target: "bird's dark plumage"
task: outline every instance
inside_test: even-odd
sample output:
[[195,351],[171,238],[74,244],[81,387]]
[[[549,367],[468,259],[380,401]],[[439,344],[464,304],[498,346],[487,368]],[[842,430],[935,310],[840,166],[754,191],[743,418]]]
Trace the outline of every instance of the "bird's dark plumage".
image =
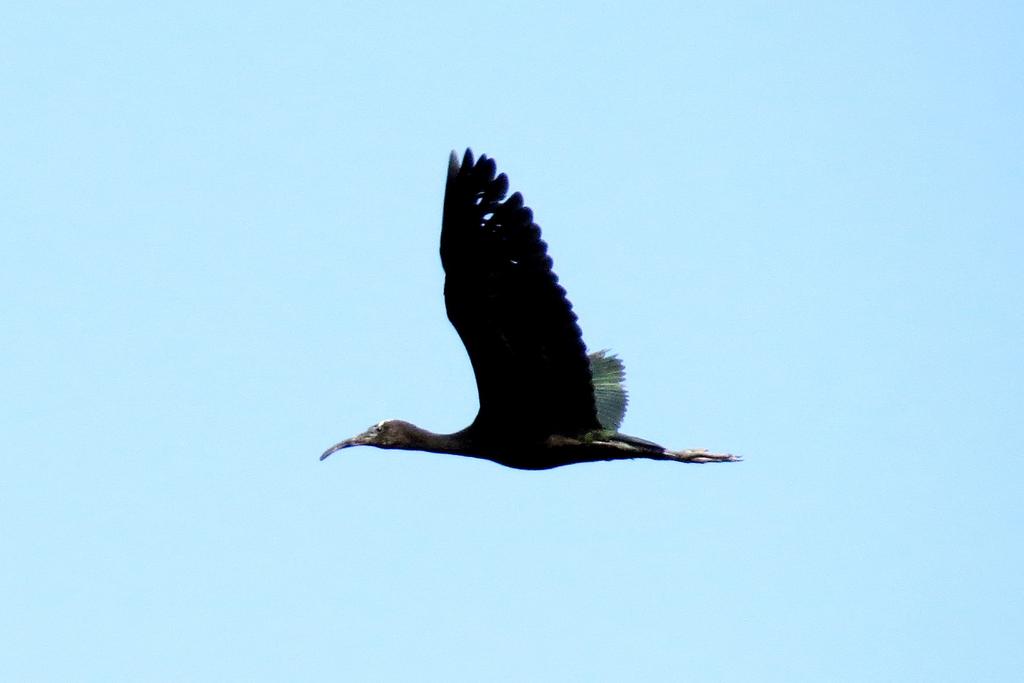
[[542,469],[581,462],[641,457],[688,462],[719,462],[735,460],[733,456],[712,454],[702,450],[671,451],[651,442],[617,433],[626,405],[623,363],[602,351],[588,356],[571,304],[552,269],[552,261],[531,212],[518,192],[506,197],[509,182],[504,174],[497,174],[494,161],[483,155],[476,161],[468,148],[461,163],[453,152],[450,158],[443,210],[440,256],[446,275],[444,291],[447,313],[466,348],[476,376],[480,407],[475,421],[463,431],[447,435],[435,434],[400,420],[386,420],[324,452],[321,459],[344,447],[360,445],[451,453],[483,458],[521,469]]
[[505,174],[495,175],[495,162],[483,155],[476,163],[468,149],[461,165],[451,156],[445,197],[440,252],[446,275],[444,292],[448,316],[466,347],[476,376],[480,405],[475,428],[503,431],[511,437],[528,441],[552,434],[575,435],[600,429],[586,350],[575,314],[552,268],[552,261],[531,212],[518,192],[505,199],[508,183]]

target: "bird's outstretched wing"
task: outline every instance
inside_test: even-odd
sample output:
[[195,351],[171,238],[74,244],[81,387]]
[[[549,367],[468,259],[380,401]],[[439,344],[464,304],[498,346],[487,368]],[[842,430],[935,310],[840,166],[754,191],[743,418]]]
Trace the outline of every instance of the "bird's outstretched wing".
[[506,433],[510,439],[530,439],[551,434],[578,435],[599,429],[590,365],[575,314],[554,272],[540,230],[518,192],[506,198],[508,177],[496,174],[495,161],[483,155],[477,162],[468,148],[461,164],[453,151],[451,156],[446,189],[440,251],[446,275],[445,294],[447,313],[467,349],[475,374],[481,407],[473,427]]

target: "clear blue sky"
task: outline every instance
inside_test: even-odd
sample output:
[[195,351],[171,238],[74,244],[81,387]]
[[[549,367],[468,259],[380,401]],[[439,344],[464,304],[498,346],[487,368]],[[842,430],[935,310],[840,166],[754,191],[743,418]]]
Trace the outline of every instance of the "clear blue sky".
[[[1012,681],[1024,670],[1024,573],[1022,569],[1024,410],[1023,14],[1018,3],[370,3],[318,4],[88,3],[7,5],[0,16],[0,397],[2,409],[0,670],[7,681]],[[318,463],[323,448],[389,416],[444,432],[471,421],[477,401],[468,360],[444,313],[437,246],[447,153],[467,146],[495,157],[534,210],[592,349],[611,347],[626,360],[632,399],[623,430],[680,448],[702,446],[744,455],[743,464],[708,466],[626,461],[528,473],[452,456],[353,449]]]

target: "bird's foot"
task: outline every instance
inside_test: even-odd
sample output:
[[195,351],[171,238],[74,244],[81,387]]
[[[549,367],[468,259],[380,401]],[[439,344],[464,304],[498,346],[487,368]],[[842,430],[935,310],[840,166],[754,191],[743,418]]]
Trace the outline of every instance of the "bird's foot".
[[728,454],[711,453],[706,449],[689,449],[678,451],[666,451],[667,458],[675,461],[699,464],[742,461],[741,457]]

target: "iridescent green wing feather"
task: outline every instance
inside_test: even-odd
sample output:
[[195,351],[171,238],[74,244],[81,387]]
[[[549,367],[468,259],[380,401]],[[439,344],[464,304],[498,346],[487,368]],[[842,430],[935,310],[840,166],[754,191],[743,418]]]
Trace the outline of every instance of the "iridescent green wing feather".
[[610,354],[605,350],[589,354],[591,374],[598,420],[604,430],[617,431],[621,424],[627,407],[628,397],[624,384],[625,372],[623,362],[615,355]]

